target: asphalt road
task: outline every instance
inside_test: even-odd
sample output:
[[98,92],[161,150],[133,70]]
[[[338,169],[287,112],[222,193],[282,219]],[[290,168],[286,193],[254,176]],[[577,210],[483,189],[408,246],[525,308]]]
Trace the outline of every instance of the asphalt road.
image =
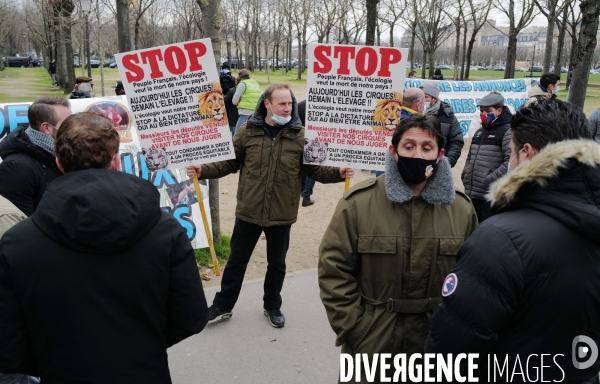
[[[286,278],[282,292],[283,302],[282,311],[286,318],[286,326],[280,329],[272,328],[263,313],[262,304],[263,289],[262,280],[245,283],[231,319],[207,326],[201,333],[185,340],[168,350],[171,375],[174,384],[219,383],[283,383],[287,384],[304,383],[337,383],[340,349],[334,346],[335,336],[328,323],[323,305],[320,301],[316,269],[289,274]],[[218,287],[210,287],[205,290],[207,300],[210,305]]]

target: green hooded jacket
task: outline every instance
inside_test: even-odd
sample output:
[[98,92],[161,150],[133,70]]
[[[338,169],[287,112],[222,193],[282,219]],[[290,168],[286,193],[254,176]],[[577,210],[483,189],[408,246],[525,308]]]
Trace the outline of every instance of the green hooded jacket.
[[339,168],[303,164],[304,136],[305,132],[298,115],[296,100],[292,92],[293,108],[292,119],[280,129],[278,135],[274,138],[266,131],[264,118],[267,113],[262,95],[259,101],[257,109],[250,119],[236,132],[233,141],[236,159],[202,165],[201,179],[215,179],[240,171],[237,196],[236,218],[265,227],[271,226],[290,225],[296,222],[301,192],[301,171],[311,178],[322,183],[343,182]]
[[342,345],[342,352],[352,354],[397,353],[423,353],[429,329],[428,317],[442,300],[441,293],[443,280],[456,262],[456,254],[465,240],[477,227],[477,216],[469,198],[461,192],[455,191],[450,165],[444,156],[419,197],[415,197],[398,172],[394,158],[388,152],[386,163],[386,173],[376,179],[370,179],[358,184],[346,192],[338,204],[320,245],[318,270],[320,294],[332,328],[337,335],[336,346]]

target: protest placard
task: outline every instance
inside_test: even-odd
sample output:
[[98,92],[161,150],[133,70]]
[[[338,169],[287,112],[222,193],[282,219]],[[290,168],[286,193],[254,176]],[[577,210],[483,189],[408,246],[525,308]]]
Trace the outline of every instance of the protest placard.
[[[176,169],[163,169],[152,173],[149,169],[148,162],[152,163],[152,159],[147,158],[140,145],[137,132],[127,100],[124,96],[113,96],[102,98],[93,98],[70,100],[72,113],[85,112],[93,112],[102,113],[112,120],[120,137],[121,171],[149,181],[156,187],[160,195],[160,206],[162,210],[172,215],[183,227],[194,248],[205,248],[209,246],[202,218],[198,206],[198,200],[192,186],[192,180],[187,178],[185,168],[181,167]],[[29,124],[27,112],[31,103],[0,104],[0,142],[11,132],[21,126],[25,126]],[[209,207],[208,192],[208,184],[203,179],[201,187],[204,205]],[[132,191],[131,198],[136,199],[136,195]],[[210,219],[210,210],[206,211]],[[210,231],[210,220],[208,222]]]
[[147,158],[151,157],[154,161],[148,163],[148,167],[153,171],[231,159],[235,157],[218,73],[216,67],[210,38],[117,54],[115,58],[139,136],[140,144]]
[[385,153],[390,143],[392,134],[400,119],[402,97],[408,50],[389,47],[375,47],[323,44],[308,44],[308,62],[305,147],[308,155],[304,157],[306,164],[345,166],[363,169],[383,170],[385,162]]

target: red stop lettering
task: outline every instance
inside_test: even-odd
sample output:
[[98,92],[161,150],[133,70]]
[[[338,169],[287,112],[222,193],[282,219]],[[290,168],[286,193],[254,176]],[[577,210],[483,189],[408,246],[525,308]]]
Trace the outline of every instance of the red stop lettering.
[[378,62],[378,55],[375,49],[368,47],[364,47],[359,50],[356,59],[356,69],[359,74],[363,76],[370,76],[374,74],[377,68]]
[[381,62],[381,66],[377,76],[384,77],[390,77],[391,75],[390,68],[389,70],[390,65],[398,63],[401,61],[402,56],[400,51],[396,49],[390,48],[380,48]]
[[136,54],[128,54],[123,56],[122,65],[128,72],[125,73],[127,80],[129,83],[143,80],[144,76],[144,70],[140,66],[136,65],[139,61],[139,56]]
[[151,70],[150,77],[153,79],[157,78],[161,78],[164,76],[162,72],[159,67],[158,62],[163,60],[162,52],[158,48],[153,50],[145,51],[141,53],[142,62],[146,64],[149,63]]
[[191,43],[184,44],[184,48],[185,48],[188,54],[190,64],[189,68],[190,72],[202,70],[202,66],[198,60],[207,53],[207,48],[203,43],[199,42],[193,42]]
[[331,46],[317,46],[314,51],[315,63],[314,62],[313,73],[327,73],[331,70],[332,64],[329,58],[331,54]]
[[180,47],[172,46],[165,50],[164,56],[166,68],[173,74],[177,75],[181,74],[185,72],[187,68],[187,60],[184,51],[179,48]]
[[354,59],[355,55],[355,47],[351,46],[336,46],[334,49],[334,58],[339,58],[339,68],[337,71],[337,75],[349,75],[350,71],[348,66],[350,59]]

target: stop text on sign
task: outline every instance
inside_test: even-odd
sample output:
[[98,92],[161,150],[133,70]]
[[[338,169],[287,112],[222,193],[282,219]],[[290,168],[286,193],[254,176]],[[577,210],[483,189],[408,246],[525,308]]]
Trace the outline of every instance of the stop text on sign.
[[[207,48],[202,42],[190,42],[183,45],[184,50],[177,46],[170,46],[164,49],[159,48],[123,55],[122,64],[127,71],[125,74],[129,83],[143,80],[145,78],[147,71],[150,71],[150,77],[153,79],[161,78],[165,76],[159,65],[160,62],[164,62],[168,75],[179,75],[189,70],[193,72],[202,70],[202,66],[199,59],[207,53]],[[146,64],[142,66],[138,64]]]
[[361,76],[373,76],[377,71],[377,76],[382,77],[391,77],[390,66],[400,62],[402,57],[401,52],[393,48],[380,48],[377,50],[371,47],[360,47],[339,45],[333,46],[322,45],[316,47],[314,51],[314,56],[315,60],[313,68],[313,73],[329,73],[334,69],[331,57],[338,59],[339,65],[335,70],[338,75],[350,75],[350,65],[352,65]]

